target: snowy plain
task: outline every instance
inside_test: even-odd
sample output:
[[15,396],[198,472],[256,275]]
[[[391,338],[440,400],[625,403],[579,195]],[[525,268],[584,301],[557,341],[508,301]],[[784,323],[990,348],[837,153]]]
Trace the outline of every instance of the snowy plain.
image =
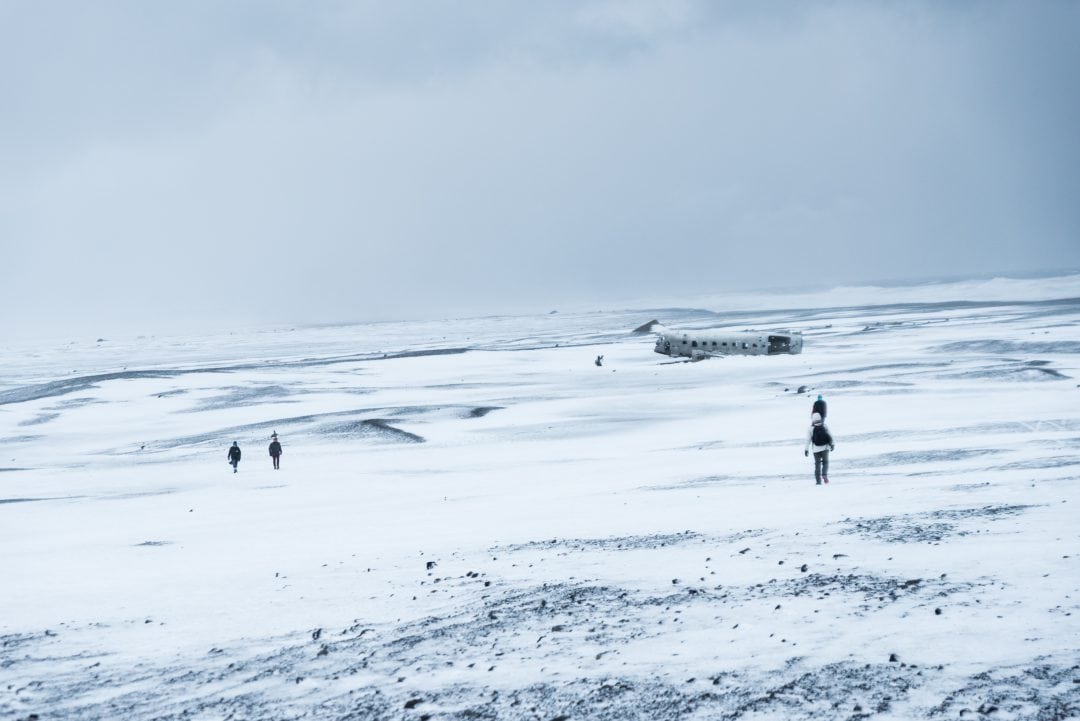
[[[266,330],[191,337],[103,339],[4,347],[0,377],[0,719],[733,719],[1080,718],[1080,275],[806,293],[660,300],[642,309]],[[655,317],[671,327],[800,330],[807,340],[804,354],[673,363],[629,330]],[[812,399],[823,393],[836,446],[828,486],[816,486],[803,450]],[[266,447],[275,430],[284,444],[281,470],[273,471]],[[245,452],[236,475],[225,460],[234,439]]]

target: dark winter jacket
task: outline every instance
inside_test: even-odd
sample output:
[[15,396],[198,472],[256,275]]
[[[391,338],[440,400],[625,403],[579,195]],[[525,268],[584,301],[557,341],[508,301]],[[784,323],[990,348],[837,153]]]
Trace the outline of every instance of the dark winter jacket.
[[228,461],[239,461],[241,457],[241,449],[235,445],[230,448],[228,454]]
[[279,456],[282,452],[282,448],[280,443],[276,440],[273,440],[269,446],[269,454],[272,456]]
[[812,409],[812,414],[816,413],[820,415],[822,420],[824,420],[827,414],[826,412],[827,408],[825,400],[819,399],[814,402]]

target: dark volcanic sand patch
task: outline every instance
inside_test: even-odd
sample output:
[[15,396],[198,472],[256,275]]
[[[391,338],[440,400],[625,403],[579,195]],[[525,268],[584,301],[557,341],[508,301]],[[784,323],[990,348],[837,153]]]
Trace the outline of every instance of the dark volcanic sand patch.
[[930,463],[956,462],[1007,452],[1003,449],[990,448],[970,449],[936,449],[913,451],[901,451],[860,458],[844,459],[844,468],[893,468],[897,466],[912,465],[920,465]]
[[939,346],[933,351],[949,354],[972,353],[1002,355],[1012,355],[1075,354],[1080,352],[1080,341],[1035,341],[1025,342],[989,339],[984,340],[958,341]]
[[[268,438],[271,432],[277,431],[281,434],[301,435],[307,433],[323,432],[320,423],[330,419],[355,417],[378,413],[391,415],[398,414],[405,416],[415,413],[442,409],[442,406],[431,407],[375,408],[357,409],[299,416],[279,418],[263,422],[227,427],[205,433],[170,439],[159,440],[147,444],[146,452],[181,448],[223,444],[227,446],[234,440],[241,441],[241,448],[255,440],[251,437],[256,435],[259,443]],[[130,453],[129,449],[113,453]],[[333,427],[340,424],[324,424]],[[359,419],[350,422],[363,422]]]
[[[884,440],[900,438],[924,440],[946,436],[957,437],[970,437],[980,435],[1002,434],[1011,435],[1028,435],[1037,433],[1080,432],[1080,418],[998,422],[941,429],[929,428],[886,430],[846,435],[842,438],[846,442],[858,442]],[[770,442],[770,444],[791,443],[791,440]]]
[[959,527],[964,521],[999,520],[1017,515],[1035,506],[1023,505],[1002,505],[976,508],[948,510],[866,519],[844,519],[840,533],[861,535],[865,537],[890,543],[909,543],[938,542],[947,537],[970,535],[975,532]]
[[992,484],[989,482],[982,482],[980,483],[967,483],[957,484],[947,489],[948,490],[962,492],[970,492],[988,489]]
[[385,419],[366,419],[364,420],[348,421],[323,425],[317,431],[320,435],[353,438],[376,438],[395,442],[418,443],[426,442],[423,437],[400,429],[390,425]]
[[1069,379],[1071,377],[1051,368],[1038,364],[1013,362],[1015,363],[999,364],[973,369],[941,374],[937,377],[944,379],[955,379],[994,380],[1012,382],[1037,382]]
[[538,550],[563,550],[588,551],[634,550],[667,547],[705,541],[707,536],[691,531],[686,531],[681,533],[597,538],[589,539],[574,538],[570,539],[554,539],[496,546],[488,549],[492,552],[508,553]]
[[[1011,718],[1065,719],[1075,712],[1078,697],[1077,666],[1042,658],[1024,666],[966,675],[948,675],[944,667],[889,661],[889,648],[880,649],[879,662],[816,662],[793,652],[768,664],[750,662],[720,670],[705,658],[677,674],[620,672],[618,661],[626,645],[664,634],[654,619],[678,606],[725,603],[728,599],[700,592],[656,597],[609,586],[553,584],[479,594],[483,579],[473,576],[456,579],[477,589],[443,613],[396,625],[371,625],[358,620],[349,628],[320,628],[273,639],[222,642],[201,655],[174,656],[164,662],[131,661],[108,654],[63,654],[62,638],[77,630],[0,636],[0,666],[15,683],[0,699],[0,713],[14,717],[77,718],[89,721],[213,718],[291,720],[304,717],[342,719],[506,719],[510,721],[568,719],[797,719],[894,717],[901,718],[957,718],[961,709],[1008,709]],[[932,581],[811,575],[767,585],[766,594],[850,594],[856,604],[942,592]],[[757,587],[739,587],[730,602],[743,602],[759,593]]]
[[179,375],[179,371],[163,371],[129,371],[83,376],[17,388],[0,392],[0,405],[17,403],[69,394],[96,388],[100,383],[116,380],[139,379],[157,379],[170,378]]
[[24,435],[22,436],[13,436],[0,438],[0,446],[13,445],[13,444],[35,442],[45,437],[41,435]]
[[965,686],[948,694],[929,714],[929,718],[987,718],[1034,719],[1038,721],[1055,721],[1080,718],[1080,665],[1065,667],[1049,664],[1047,659],[1036,659],[1035,663],[1025,668],[996,669],[973,675]]
[[1009,463],[989,470],[998,470],[1002,471],[1015,470],[1031,470],[1057,468],[1080,465],[1080,457],[1074,455],[1024,460]]
[[54,412],[50,413],[42,413],[32,418],[21,421],[17,424],[21,427],[39,425],[46,423],[60,417],[60,413]]
[[213,397],[202,400],[196,405],[185,412],[197,412],[272,403],[296,402],[288,400],[289,396],[298,394],[303,391],[295,391],[278,384],[256,384],[248,386],[233,386],[221,388],[222,393]]
[[954,594],[972,590],[976,584],[948,582],[943,578],[928,579],[883,577],[865,574],[850,574],[807,573],[794,578],[783,580],[773,580],[750,589],[750,596],[760,596],[773,599],[805,597],[821,600],[828,596],[843,598],[845,608],[855,615],[864,615],[869,612],[879,610],[892,603],[904,599],[913,599],[939,602]]
[[48,407],[49,410],[66,410],[75,408],[79,408],[91,405],[108,404],[109,401],[91,397],[78,397],[80,398],[67,399]]
[[467,412],[467,417],[472,418],[480,418],[485,416],[494,411],[503,409],[502,407],[496,406],[486,406],[482,407],[476,407]]

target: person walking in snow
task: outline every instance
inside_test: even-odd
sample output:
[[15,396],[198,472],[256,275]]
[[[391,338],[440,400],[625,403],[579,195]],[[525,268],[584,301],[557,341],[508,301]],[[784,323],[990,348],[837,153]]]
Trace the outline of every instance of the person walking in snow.
[[814,412],[812,416],[812,422],[807,434],[806,443],[804,449],[804,456],[809,456],[811,450],[813,451],[815,466],[816,485],[828,484],[828,476],[829,454],[834,448],[834,441],[825,424],[821,414]]
[[241,450],[238,445],[238,442],[234,441],[228,452],[228,461],[233,467],[234,473],[238,472],[237,471],[238,464],[241,458]]
[[815,412],[820,415],[823,422],[825,420],[827,413],[827,408],[826,403],[823,399],[822,395],[818,395],[817,398],[812,407],[812,416]]
[[275,470],[279,469],[279,459],[282,452],[282,447],[278,439],[276,432],[274,432],[271,437],[271,442],[269,446],[269,453],[273,462],[273,467]]

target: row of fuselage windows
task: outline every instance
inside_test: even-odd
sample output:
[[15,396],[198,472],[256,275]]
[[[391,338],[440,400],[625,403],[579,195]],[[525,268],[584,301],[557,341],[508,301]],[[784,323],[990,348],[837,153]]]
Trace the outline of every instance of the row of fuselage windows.
[[[736,348],[741,347],[742,349],[757,348],[759,344],[755,343],[740,342],[742,343],[730,342],[730,348]],[[716,341],[711,341],[711,348],[729,348],[729,343],[725,341],[719,343]],[[709,348],[710,341],[701,341],[700,347],[705,348]],[[699,347],[699,343],[697,340],[690,341],[690,346],[695,348]],[[684,338],[681,343],[685,345],[689,342]]]

